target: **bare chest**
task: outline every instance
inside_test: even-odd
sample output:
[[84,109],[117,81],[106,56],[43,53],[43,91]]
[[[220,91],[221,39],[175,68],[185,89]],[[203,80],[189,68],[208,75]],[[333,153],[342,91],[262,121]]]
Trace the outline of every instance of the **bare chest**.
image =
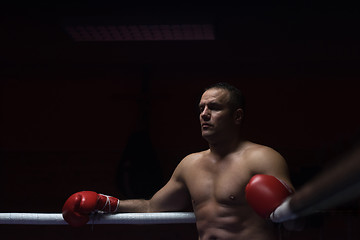
[[187,174],[186,183],[190,192],[194,205],[205,203],[210,201],[223,205],[240,205],[245,202],[245,187],[250,178],[250,172],[246,165],[246,164],[230,162],[226,164],[201,163],[197,164],[190,169]]

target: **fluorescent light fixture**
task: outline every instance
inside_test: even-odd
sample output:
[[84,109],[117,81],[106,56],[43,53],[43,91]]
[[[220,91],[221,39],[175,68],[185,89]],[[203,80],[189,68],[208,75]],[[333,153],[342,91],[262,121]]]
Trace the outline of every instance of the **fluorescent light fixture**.
[[84,42],[85,41],[89,42],[100,41],[161,41],[184,40],[215,40],[213,25],[209,24],[179,24],[169,25],[163,24],[165,25],[87,25],[65,26],[66,31],[74,41]]

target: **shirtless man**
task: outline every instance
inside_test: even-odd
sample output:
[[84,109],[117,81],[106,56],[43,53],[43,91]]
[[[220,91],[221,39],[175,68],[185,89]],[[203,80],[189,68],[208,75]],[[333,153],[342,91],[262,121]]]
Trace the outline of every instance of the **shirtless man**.
[[[183,211],[192,205],[196,219],[196,224],[200,240],[245,239],[274,239],[275,235],[272,223],[258,216],[247,203],[245,197],[245,188],[251,177],[257,174],[272,175],[291,186],[286,163],[282,156],[271,148],[242,139],[240,132],[244,111],[243,99],[239,90],[225,83],[221,83],[212,86],[204,92],[199,103],[201,131],[203,137],[209,144],[208,150],[188,155],[178,165],[168,183],[149,200],[120,200],[110,197],[109,212],[150,212]],[[70,223],[74,217],[72,212],[80,209],[74,210],[73,202],[78,200],[68,200],[63,209],[64,218]],[[97,204],[104,195],[94,193]],[[99,206],[93,206],[91,210],[104,210]]]

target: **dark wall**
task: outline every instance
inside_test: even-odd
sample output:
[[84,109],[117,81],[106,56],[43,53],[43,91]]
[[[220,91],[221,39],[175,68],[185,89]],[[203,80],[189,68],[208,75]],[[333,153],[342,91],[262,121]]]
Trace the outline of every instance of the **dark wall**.
[[[149,115],[147,120],[151,146],[155,153],[164,181],[168,179],[179,161],[188,154],[206,148],[206,143],[201,137],[198,124],[197,104],[203,88],[217,81],[227,81],[241,88],[247,97],[247,109],[243,132],[250,140],[270,146],[282,153],[287,160],[293,175],[295,183],[300,185],[307,178],[299,180],[298,176],[304,168],[320,168],[332,160],[334,154],[342,150],[344,146],[358,130],[360,117],[356,110],[358,101],[356,76],[336,75],[309,69],[291,72],[291,66],[269,68],[268,66],[232,67],[213,64],[152,64],[146,97],[143,92],[143,70],[142,65],[71,67],[65,65],[60,67],[46,66],[18,69],[1,81],[2,93],[2,178],[1,185],[7,194],[2,198],[8,211],[45,211],[59,211],[63,202],[69,194],[79,190],[88,189],[117,195],[121,195],[116,182],[120,162],[130,136],[141,128],[142,109],[144,105],[149,105]],[[140,144],[137,150],[141,152],[144,146]],[[13,199],[25,199],[21,204]],[[44,191],[48,197],[43,197]]]

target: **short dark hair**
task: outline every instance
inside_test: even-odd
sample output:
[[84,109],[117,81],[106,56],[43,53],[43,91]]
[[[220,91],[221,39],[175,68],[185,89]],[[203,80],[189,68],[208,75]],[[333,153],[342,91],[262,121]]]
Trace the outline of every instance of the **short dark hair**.
[[205,87],[205,91],[215,88],[227,90],[230,94],[230,101],[229,101],[231,109],[234,111],[239,108],[243,109],[244,112],[245,110],[245,98],[243,94],[239,89],[234,86],[229,84],[230,83],[223,82],[219,82],[214,84],[213,84],[206,88]]

